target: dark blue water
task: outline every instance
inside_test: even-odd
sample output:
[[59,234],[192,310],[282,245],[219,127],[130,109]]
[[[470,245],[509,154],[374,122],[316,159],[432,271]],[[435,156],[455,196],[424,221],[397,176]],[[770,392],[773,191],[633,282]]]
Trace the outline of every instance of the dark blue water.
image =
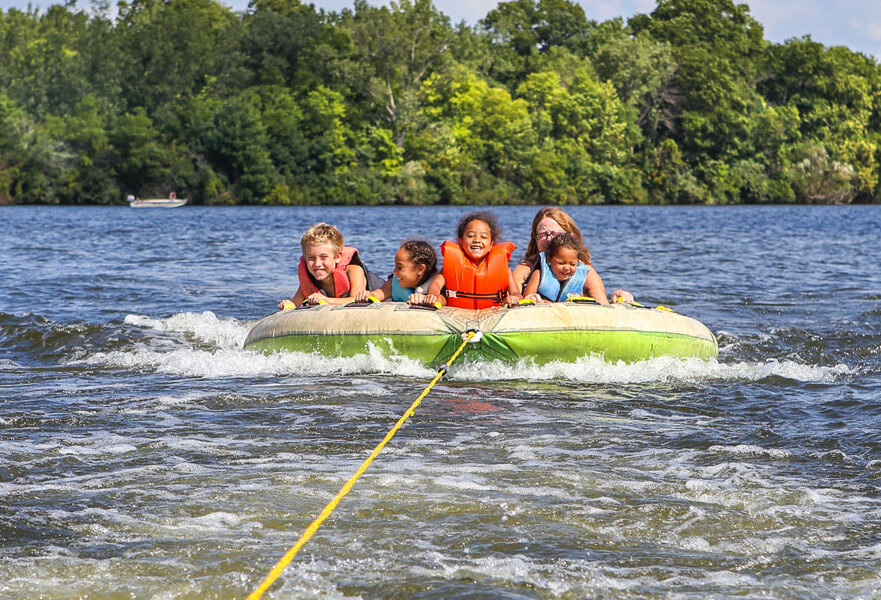
[[[627,366],[588,359],[574,365],[460,365],[429,396],[266,597],[279,598],[874,598],[881,584],[881,276],[878,272],[881,207],[573,207],[608,290],[627,288],[644,304],[664,304],[706,323],[721,341],[718,361],[659,359]],[[337,224],[375,272],[388,273],[400,240],[415,235],[437,243],[452,233],[463,208],[185,208],[173,209],[10,207],[0,214],[0,598],[242,598],[254,588],[435,374],[421,365],[371,354],[349,359],[287,354],[264,356],[240,350],[248,328],[294,291],[301,232],[319,219]],[[521,257],[534,207],[495,209]]]

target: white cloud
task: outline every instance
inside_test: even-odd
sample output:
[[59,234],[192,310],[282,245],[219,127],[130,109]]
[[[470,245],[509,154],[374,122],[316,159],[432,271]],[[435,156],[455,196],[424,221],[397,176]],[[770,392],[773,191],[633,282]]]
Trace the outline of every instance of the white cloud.
[[752,16],[764,26],[766,40],[781,42],[791,38],[810,35],[813,40],[829,46],[844,45],[856,51],[881,59],[881,3],[858,0],[808,0],[779,2],[779,0],[754,0],[749,3]]
[[[828,45],[845,45],[856,51],[881,58],[881,2],[868,2],[861,0],[747,0],[751,14],[764,28],[766,39],[775,42],[782,42],[787,39],[809,35],[816,41]],[[588,18],[593,20],[602,21],[619,16],[627,18],[639,13],[651,13],[656,5],[655,0],[577,0],[583,7]],[[464,20],[473,24],[498,5],[497,0],[435,0],[435,6],[455,23]],[[315,4],[328,10],[337,10],[353,5],[352,0],[317,0]],[[389,3],[373,0],[373,4],[380,5]]]
[[774,41],[783,41],[788,38],[804,36],[812,29],[808,27],[799,30],[801,23],[816,23],[822,21],[822,12],[815,1],[807,0],[791,0],[787,2],[778,2],[763,0],[755,0],[749,4],[752,17],[762,24],[765,31],[765,38]]
[[881,42],[881,22],[877,22],[873,23],[870,23],[866,25],[867,34],[870,39],[874,41]]
[[[498,5],[498,0],[466,0],[462,1],[434,0],[435,7],[450,18],[451,22],[455,24],[463,20],[471,24],[475,23]],[[329,11],[338,11],[344,8],[351,8],[354,4],[353,0],[304,0],[304,3],[314,3],[317,8],[323,8]],[[389,1],[375,0],[368,0],[369,4],[376,6],[389,5]],[[238,0],[246,4],[248,0]]]
[[651,13],[655,8],[656,4],[654,0],[579,0],[578,2],[583,8],[588,19],[600,22],[608,20],[620,16],[626,19],[636,14],[642,13],[645,14]]

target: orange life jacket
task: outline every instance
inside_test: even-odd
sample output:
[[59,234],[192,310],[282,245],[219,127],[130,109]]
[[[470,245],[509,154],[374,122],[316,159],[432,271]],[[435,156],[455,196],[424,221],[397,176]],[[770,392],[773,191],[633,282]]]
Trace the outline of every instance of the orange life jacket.
[[[351,264],[359,265],[363,267],[357,249],[353,247],[343,247],[341,251],[339,260],[332,272],[336,297],[343,297],[348,294],[351,288],[350,282],[346,269]],[[317,283],[308,271],[306,266],[305,257],[301,256],[298,268],[298,272],[299,284],[304,296],[307,297],[313,293],[317,292],[326,293],[318,287]]]
[[470,260],[457,242],[446,241],[440,246],[444,258],[442,272],[445,282],[445,294],[448,306],[460,308],[478,309],[501,305],[507,296],[508,291],[510,271],[508,267],[508,260],[516,247],[511,241],[493,245],[488,255],[479,267]]

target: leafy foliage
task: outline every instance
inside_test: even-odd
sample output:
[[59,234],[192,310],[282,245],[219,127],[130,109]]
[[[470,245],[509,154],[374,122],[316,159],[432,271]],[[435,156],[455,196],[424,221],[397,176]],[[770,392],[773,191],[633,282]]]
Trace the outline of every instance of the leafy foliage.
[[105,1],[80,10],[74,0],[46,9],[0,11],[0,203],[121,203],[127,194],[163,195],[172,190],[204,204],[433,203],[605,203],[875,202],[881,192],[881,68],[875,60],[842,47],[826,47],[806,37],[771,45],[745,5],[729,0],[659,0],[653,12],[596,23],[572,0],[513,0],[500,3],[475,26],[454,24],[428,0],[400,0],[379,7],[360,0],[336,14],[297,0],[255,0],[240,14],[215,0],[127,0],[111,14]]

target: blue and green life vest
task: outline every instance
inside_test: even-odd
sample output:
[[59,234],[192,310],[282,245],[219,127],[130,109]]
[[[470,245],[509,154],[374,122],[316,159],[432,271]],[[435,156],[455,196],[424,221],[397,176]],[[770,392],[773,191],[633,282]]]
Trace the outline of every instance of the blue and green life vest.
[[397,302],[406,302],[413,293],[426,293],[435,275],[433,275],[421,285],[414,288],[403,288],[396,277],[392,274],[391,279],[391,300]]
[[583,290],[587,275],[590,271],[590,266],[580,262],[575,272],[570,278],[565,281],[559,281],[551,270],[548,263],[544,252],[538,254],[541,276],[540,283],[537,291],[541,296],[550,301],[555,302],[564,301],[570,296],[579,296],[583,295]]

